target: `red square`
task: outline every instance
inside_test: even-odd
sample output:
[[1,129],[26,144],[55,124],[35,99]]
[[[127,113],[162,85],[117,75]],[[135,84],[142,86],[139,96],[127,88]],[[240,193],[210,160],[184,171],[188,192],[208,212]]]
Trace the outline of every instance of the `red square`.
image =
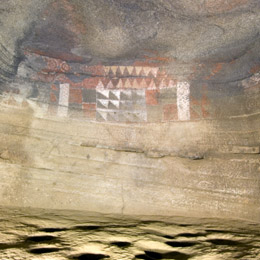
[[95,76],[99,75],[101,76],[105,76],[105,71],[104,66],[100,65],[95,65],[97,66],[86,66],[86,72],[89,73],[90,73]]
[[99,83],[99,82],[102,78],[97,77],[93,77],[91,78],[87,78],[83,80],[83,88],[91,89],[95,89]]
[[58,87],[57,86],[53,84],[52,86],[51,84],[51,89],[55,91],[59,91]]
[[163,107],[164,118],[163,116],[165,122],[166,121],[171,121],[178,120],[178,118],[177,105],[175,104],[168,104]]
[[55,103],[55,105],[58,101],[57,94],[57,92],[51,91],[50,94],[50,101],[51,103]]
[[82,103],[82,89],[76,89],[70,88],[69,99],[69,103],[80,104]]
[[146,104],[149,105],[158,105],[158,98],[157,100],[158,94],[158,90],[146,90]]

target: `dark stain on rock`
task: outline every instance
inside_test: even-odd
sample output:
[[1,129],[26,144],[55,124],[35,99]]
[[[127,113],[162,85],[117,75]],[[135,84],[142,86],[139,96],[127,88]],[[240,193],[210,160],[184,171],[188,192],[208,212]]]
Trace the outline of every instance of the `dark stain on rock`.
[[164,238],[169,239],[174,239],[176,237],[169,235],[163,235]]
[[232,240],[228,239],[210,239],[206,241],[209,242],[215,245],[220,246],[233,246],[237,247],[246,246],[245,244],[239,241]]
[[182,260],[186,260],[190,258],[190,255],[176,251],[172,251],[174,252],[170,252],[162,254],[162,258],[165,259],[169,259]]
[[17,244],[4,243],[0,243],[0,250],[3,250],[16,247]]
[[138,254],[140,255],[136,255],[135,258],[138,259],[150,260],[154,258],[151,258],[145,254]]
[[75,226],[74,229],[84,231],[88,231],[97,230],[101,228],[101,226],[95,225],[77,225],[79,226]]
[[55,242],[59,240],[57,237],[53,236],[45,235],[41,235],[43,236],[32,236],[25,239],[25,241],[29,243],[32,242],[38,243],[42,243],[49,242],[47,243],[54,242]]
[[39,231],[50,233],[52,233],[65,231],[69,230],[66,228],[40,228]]
[[196,233],[181,233],[175,236],[178,237],[185,237],[189,238],[201,236],[205,236],[207,234],[205,233],[200,232]]
[[131,246],[131,243],[126,241],[115,241],[110,243],[112,244],[110,245],[114,245],[118,247],[123,248]]
[[24,49],[31,48],[36,49],[52,53],[57,53],[57,55],[62,53],[68,52],[69,54],[71,48],[73,48],[75,44],[75,40],[77,37],[72,31],[68,29],[68,20],[68,16],[63,5],[55,5],[53,6],[49,5],[47,9],[48,9],[48,19],[40,20],[35,24],[34,30],[32,30],[30,35],[24,43]]
[[225,230],[211,229],[207,229],[204,231],[211,233],[219,233],[226,234],[234,232],[233,230],[232,232],[229,230]]
[[35,254],[43,254],[57,252],[61,250],[58,248],[47,247],[43,247],[41,248],[36,248],[29,250],[30,253]]
[[166,244],[173,247],[189,247],[193,246],[197,244],[196,242],[184,241],[167,241]]
[[164,253],[162,253],[151,251],[145,251],[145,254],[136,255],[135,257],[138,259],[150,260],[165,259],[185,260],[189,259],[190,257],[189,255],[176,251]]
[[93,254],[89,253],[86,253],[82,254],[70,257],[70,259],[81,260],[99,260],[103,259],[110,258],[108,255],[100,254]]

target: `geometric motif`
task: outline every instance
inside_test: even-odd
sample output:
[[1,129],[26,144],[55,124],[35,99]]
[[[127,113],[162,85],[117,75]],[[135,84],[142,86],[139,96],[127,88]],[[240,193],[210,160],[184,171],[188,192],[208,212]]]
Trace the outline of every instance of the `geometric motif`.
[[[102,80],[99,80],[99,81],[95,88],[98,89],[156,89],[155,79],[151,78],[142,78],[144,77],[138,78],[133,78],[121,78],[117,79],[115,78],[111,80],[108,80],[108,82],[102,82]],[[171,87],[172,86],[172,82],[169,81],[168,85]],[[163,81],[164,80],[161,80],[161,84]],[[103,79],[106,81],[106,78]],[[167,85],[164,86],[167,87]]]
[[[207,101],[207,93],[199,105],[196,104],[197,100],[190,95],[190,85],[186,82],[177,82],[180,80],[174,77],[163,67],[157,63],[145,62],[139,60],[127,66],[121,64],[109,66],[100,65],[88,65],[75,62],[66,62],[61,59],[49,58],[37,54],[25,53],[29,56],[28,60],[32,60],[39,61],[44,67],[39,67],[39,71],[35,72],[32,76],[40,82],[51,84],[51,88],[46,97],[40,92],[37,98],[41,98],[45,101],[48,97],[51,107],[55,108],[53,114],[58,113],[59,116],[68,116],[68,109],[77,111],[82,109],[87,118],[92,120],[95,118],[101,121],[134,122],[147,122],[147,116],[150,122],[161,120],[166,121],[189,120],[194,117],[195,105],[199,107],[200,111],[201,117],[206,118],[208,114],[204,107]],[[255,82],[259,82],[259,74],[255,74],[251,79]],[[58,87],[54,86],[60,83],[60,92]],[[242,85],[246,88],[246,82]]]
[[[40,82],[51,83],[52,87],[47,97],[53,107],[58,104],[58,106],[54,113],[60,116],[67,116],[70,108],[70,117],[73,111],[82,110],[85,116],[89,119],[96,119],[100,121],[125,122],[147,122],[147,115],[150,123],[159,119],[164,121],[189,120],[193,114],[194,101],[190,94],[190,85],[186,82],[178,82],[178,78],[173,78],[165,69],[156,63],[152,64],[150,63],[136,62],[134,66],[128,66],[114,65],[110,66],[96,65],[92,66],[75,64],[71,62],[67,63],[63,60],[50,58],[42,58],[42,56],[34,54],[27,54],[34,59],[40,59],[42,64],[46,64],[41,71],[34,75]],[[57,83],[60,84],[60,88],[53,89]],[[206,113],[202,111],[203,119]],[[259,76],[255,78],[259,79]]]
[[58,110],[57,115],[61,117],[66,117],[68,113],[69,97],[70,84],[64,83],[66,84],[60,84],[59,102]]
[[96,104],[96,90],[94,89],[83,89],[82,92],[82,101],[85,103],[89,103]]
[[190,86],[188,82],[180,82],[178,83],[177,84],[177,105],[178,115],[178,119],[182,121],[190,120]]
[[134,77],[142,76],[140,77],[144,76],[146,77],[148,76],[156,78],[159,68],[157,67],[150,67],[132,66],[104,66],[105,74],[105,76],[115,77],[119,77],[123,76],[127,77],[136,76]]
[[132,89],[118,90],[120,89],[113,90],[101,89],[97,89],[97,96],[96,119],[99,121],[122,122],[143,122],[147,121],[146,103],[145,94],[145,89],[138,90]]

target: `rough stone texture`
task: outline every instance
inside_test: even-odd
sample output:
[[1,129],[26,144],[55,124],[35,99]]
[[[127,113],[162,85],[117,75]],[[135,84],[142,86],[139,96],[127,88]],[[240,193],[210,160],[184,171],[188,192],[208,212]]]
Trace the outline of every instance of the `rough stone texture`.
[[215,217],[244,218],[260,221],[260,169],[259,158],[260,136],[260,92],[259,31],[260,25],[259,0],[206,1],[110,0],[60,0],[32,1],[8,0],[1,3],[0,16],[0,105],[0,170],[2,178],[0,185],[0,204],[7,205],[86,210],[127,214],[210,216]]
[[256,223],[236,220],[231,220],[166,216],[124,216],[109,214],[90,213],[85,211],[81,211],[20,208],[13,208],[0,207],[1,212],[0,233],[1,248],[0,253],[0,258],[6,260],[69,260],[85,259],[90,260],[108,259],[112,260],[149,259],[180,259],[185,260],[189,259],[198,260],[204,259],[208,260],[223,259],[259,259],[260,255],[259,241],[260,225]]

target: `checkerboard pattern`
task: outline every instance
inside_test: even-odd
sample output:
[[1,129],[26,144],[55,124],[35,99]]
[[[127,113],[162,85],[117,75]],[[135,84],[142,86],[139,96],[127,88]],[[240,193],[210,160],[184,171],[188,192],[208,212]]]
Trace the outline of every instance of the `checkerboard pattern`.
[[112,90],[102,89],[104,90],[99,89],[97,92],[97,108],[96,115],[98,121],[123,122],[146,122],[147,119],[145,93],[145,90],[134,90],[130,89],[124,90]]

